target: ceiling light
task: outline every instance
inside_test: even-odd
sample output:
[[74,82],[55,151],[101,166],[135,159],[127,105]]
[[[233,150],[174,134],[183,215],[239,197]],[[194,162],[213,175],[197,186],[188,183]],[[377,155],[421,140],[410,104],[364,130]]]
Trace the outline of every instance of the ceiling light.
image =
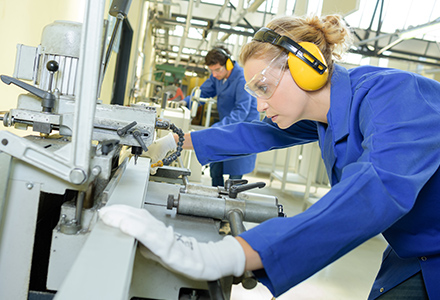
[[423,35],[429,32],[440,29],[440,22],[437,20],[430,23],[415,27],[400,33],[399,36],[401,39],[406,40],[414,38],[418,36]]

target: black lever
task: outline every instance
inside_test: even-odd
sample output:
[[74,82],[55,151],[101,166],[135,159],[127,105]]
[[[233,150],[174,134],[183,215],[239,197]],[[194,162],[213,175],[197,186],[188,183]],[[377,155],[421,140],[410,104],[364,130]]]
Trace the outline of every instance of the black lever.
[[25,90],[42,99],[42,102],[43,112],[51,112],[55,102],[56,98],[52,93],[35,87],[26,83],[11,77],[5,75],[1,75],[0,77],[3,82],[8,85],[12,83]]
[[144,152],[148,151],[148,149],[141,137],[142,135],[140,131],[136,129],[132,133],[134,137],[138,142],[142,148]]
[[135,126],[136,125],[138,124],[136,123],[138,122],[134,121],[125,126],[117,130],[117,134],[122,137],[123,136],[127,134],[128,130]]
[[227,179],[225,182],[225,190],[229,190],[231,186],[236,185],[247,184],[248,182],[248,180],[244,179]]
[[48,70],[50,75],[49,79],[49,83],[48,90],[51,91],[52,91],[52,86],[54,75],[54,73],[58,71],[59,67],[59,65],[57,61],[53,60],[47,62],[46,67]]
[[101,145],[101,150],[102,154],[106,155],[110,153],[114,148],[116,146],[119,144],[119,140],[113,139],[111,140],[107,140],[102,142]]
[[261,188],[265,187],[266,184],[263,182],[258,182],[256,183],[245,184],[239,185],[234,185],[230,187],[228,196],[231,198],[235,199],[236,198],[238,193],[241,192],[252,189],[257,188]]

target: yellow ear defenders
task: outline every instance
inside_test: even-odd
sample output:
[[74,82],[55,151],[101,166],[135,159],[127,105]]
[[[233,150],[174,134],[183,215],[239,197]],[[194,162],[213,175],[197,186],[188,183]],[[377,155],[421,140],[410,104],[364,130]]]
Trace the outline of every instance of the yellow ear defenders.
[[226,62],[226,70],[229,71],[233,69],[234,65],[230,57],[230,56],[224,49],[220,48],[214,48],[219,52],[223,54],[227,59]]
[[314,91],[323,87],[326,83],[328,79],[328,70],[325,59],[319,48],[315,44],[308,42],[303,42],[297,43],[288,37],[280,35],[271,29],[263,27],[255,33],[253,40],[261,42],[266,42],[283,48],[289,52],[288,65],[293,78],[299,87],[307,91]]

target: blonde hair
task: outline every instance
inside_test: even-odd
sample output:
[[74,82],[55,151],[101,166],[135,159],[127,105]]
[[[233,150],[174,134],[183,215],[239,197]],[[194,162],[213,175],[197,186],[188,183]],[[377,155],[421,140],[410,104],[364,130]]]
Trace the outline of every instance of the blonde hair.
[[[332,74],[334,67],[334,59],[340,59],[342,54],[348,49],[352,41],[351,33],[340,15],[329,15],[321,18],[321,19],[316,16],[302,17],[287,16],[276,18],[269,22],[266,27],[273,30],[279,34],[286,36],[297,42],[311,42],[318,46],[325,58],[329,69],[329,74]],[[253,58],[265,59],[270,60],[285,50],[283,48],[267,43],[255,41],[251,41],[242,47],[239,58],[241,65],[244,65],[248,59]]]

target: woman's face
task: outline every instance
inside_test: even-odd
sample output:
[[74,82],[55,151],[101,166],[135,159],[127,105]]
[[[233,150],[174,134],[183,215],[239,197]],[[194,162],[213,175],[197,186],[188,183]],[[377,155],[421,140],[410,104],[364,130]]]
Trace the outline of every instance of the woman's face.
[[[277,86],[270,98],[266,99],[257,96],[258,106],[257,108],[259,112],[265,112],[267,117],[277,124],[280,128],[284,129],[289,127],[305,117],[305,111],[307,107],[307,92],[299,88],[291,76],[289,69],[285,69]],[[249,83],[254,76],[260,73],[268,66],[269,62],[266,60],[250,58],[244,65],[244,73],[247,84]]]

